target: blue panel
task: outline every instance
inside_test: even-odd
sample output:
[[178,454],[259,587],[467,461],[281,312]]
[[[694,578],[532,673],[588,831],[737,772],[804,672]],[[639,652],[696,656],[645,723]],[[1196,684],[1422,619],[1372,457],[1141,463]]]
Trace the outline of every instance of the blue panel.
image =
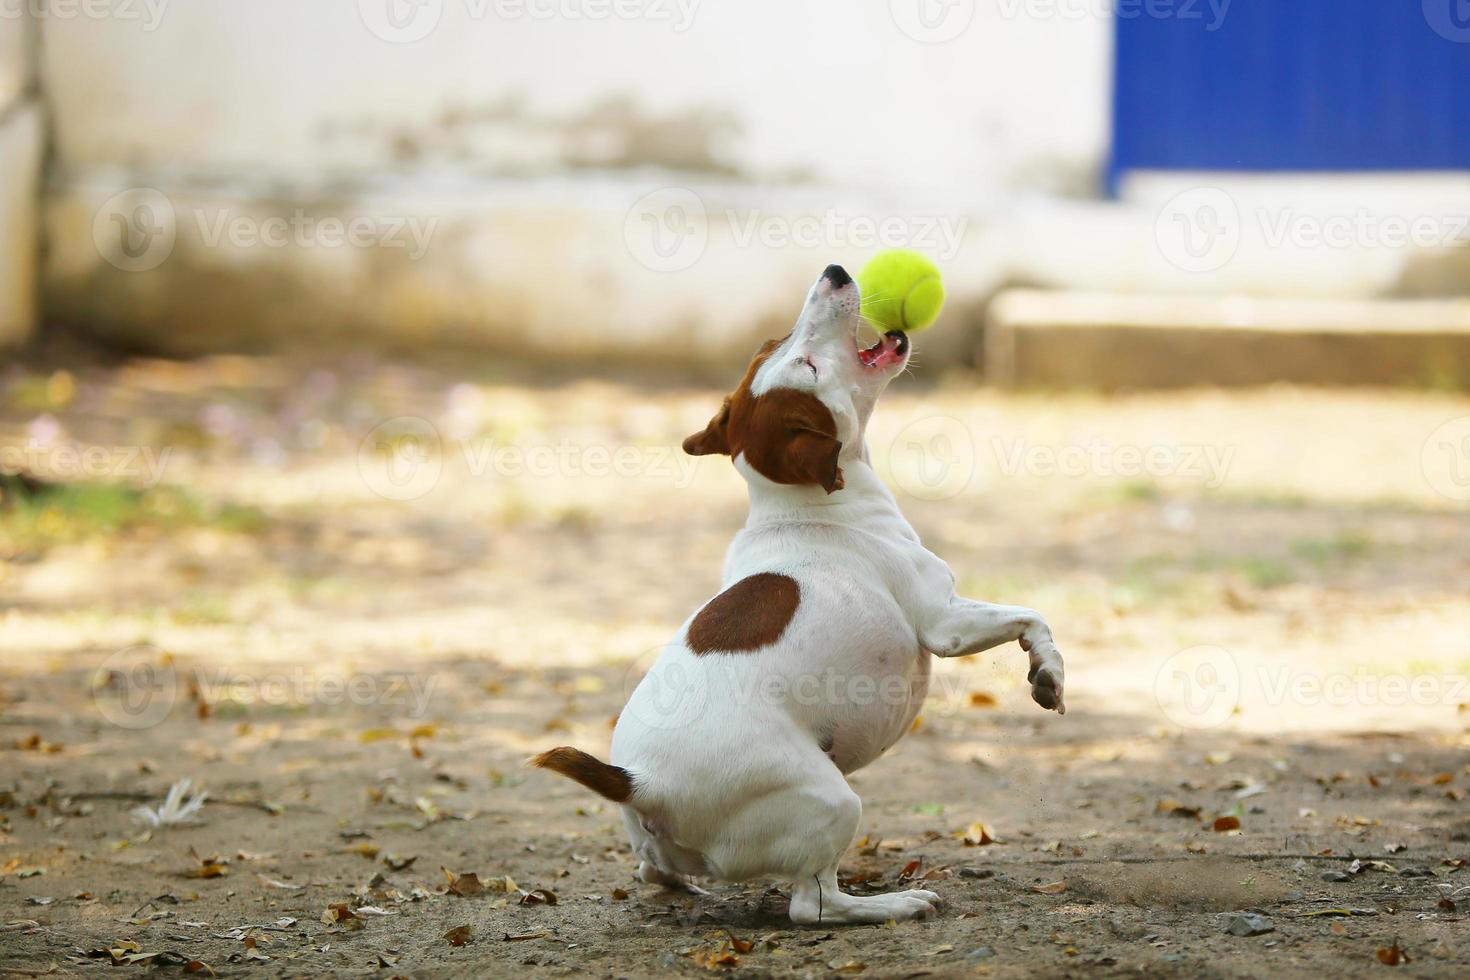
[[1116,62],[1112,154],[1107,182],[1115,190],[1120,174],[1132,169],[1267,170],[1470,170],[1470,0],[1232,0],[1116,0]]

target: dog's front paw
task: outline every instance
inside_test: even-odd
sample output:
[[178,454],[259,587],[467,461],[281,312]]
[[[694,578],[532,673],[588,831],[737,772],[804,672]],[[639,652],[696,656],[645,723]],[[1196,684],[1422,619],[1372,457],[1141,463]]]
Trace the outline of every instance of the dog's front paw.
[[1032,688],[1032,699],[1040,706],[1049,710],[1054,710],[1059,714],[1065,714],[1065,705],[1063,700],[1064,674],[1061,665],[1034,667],[1028,675]]

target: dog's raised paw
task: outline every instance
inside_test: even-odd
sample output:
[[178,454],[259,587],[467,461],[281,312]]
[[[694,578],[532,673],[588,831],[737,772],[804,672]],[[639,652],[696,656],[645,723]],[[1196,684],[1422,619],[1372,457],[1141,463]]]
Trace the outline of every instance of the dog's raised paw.
[[1063,680],[1060,673],[1049,666],[1033,671],[1031,677],[1033,700],[1040,706],[1049,710],[1055,710],[1060,714],[1065,714],[1065,706],[1063,702]]

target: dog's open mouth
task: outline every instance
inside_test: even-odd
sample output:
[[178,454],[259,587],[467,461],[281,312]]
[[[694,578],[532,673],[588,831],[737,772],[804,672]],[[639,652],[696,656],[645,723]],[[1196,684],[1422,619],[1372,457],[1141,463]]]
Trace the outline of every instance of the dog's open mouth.
[[870,347],[858,349],[857,356],[864,367],[871,369],[888,367],[903,361],[909,350],[909,340],[904,332],[895,330],[882,335],[878,341]]

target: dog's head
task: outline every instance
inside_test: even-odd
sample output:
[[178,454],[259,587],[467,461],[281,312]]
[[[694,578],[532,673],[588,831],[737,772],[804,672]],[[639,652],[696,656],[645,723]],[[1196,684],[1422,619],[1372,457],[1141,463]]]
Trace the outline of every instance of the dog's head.
[[685,439],[683,449],[692,455],[725,454],[764,479],[780,484],[820,486],[829,494],[843,487],[842,460],[863,457],[865,427],[881,392],[908,361],[909,343],[906,334],[893,330],[869,348],[859,343],[861,324],[859,287],[841,266],[830,265],[810,290],[795,328],[785,338],[766,342],[751,362],[741,382],[704,430]]

